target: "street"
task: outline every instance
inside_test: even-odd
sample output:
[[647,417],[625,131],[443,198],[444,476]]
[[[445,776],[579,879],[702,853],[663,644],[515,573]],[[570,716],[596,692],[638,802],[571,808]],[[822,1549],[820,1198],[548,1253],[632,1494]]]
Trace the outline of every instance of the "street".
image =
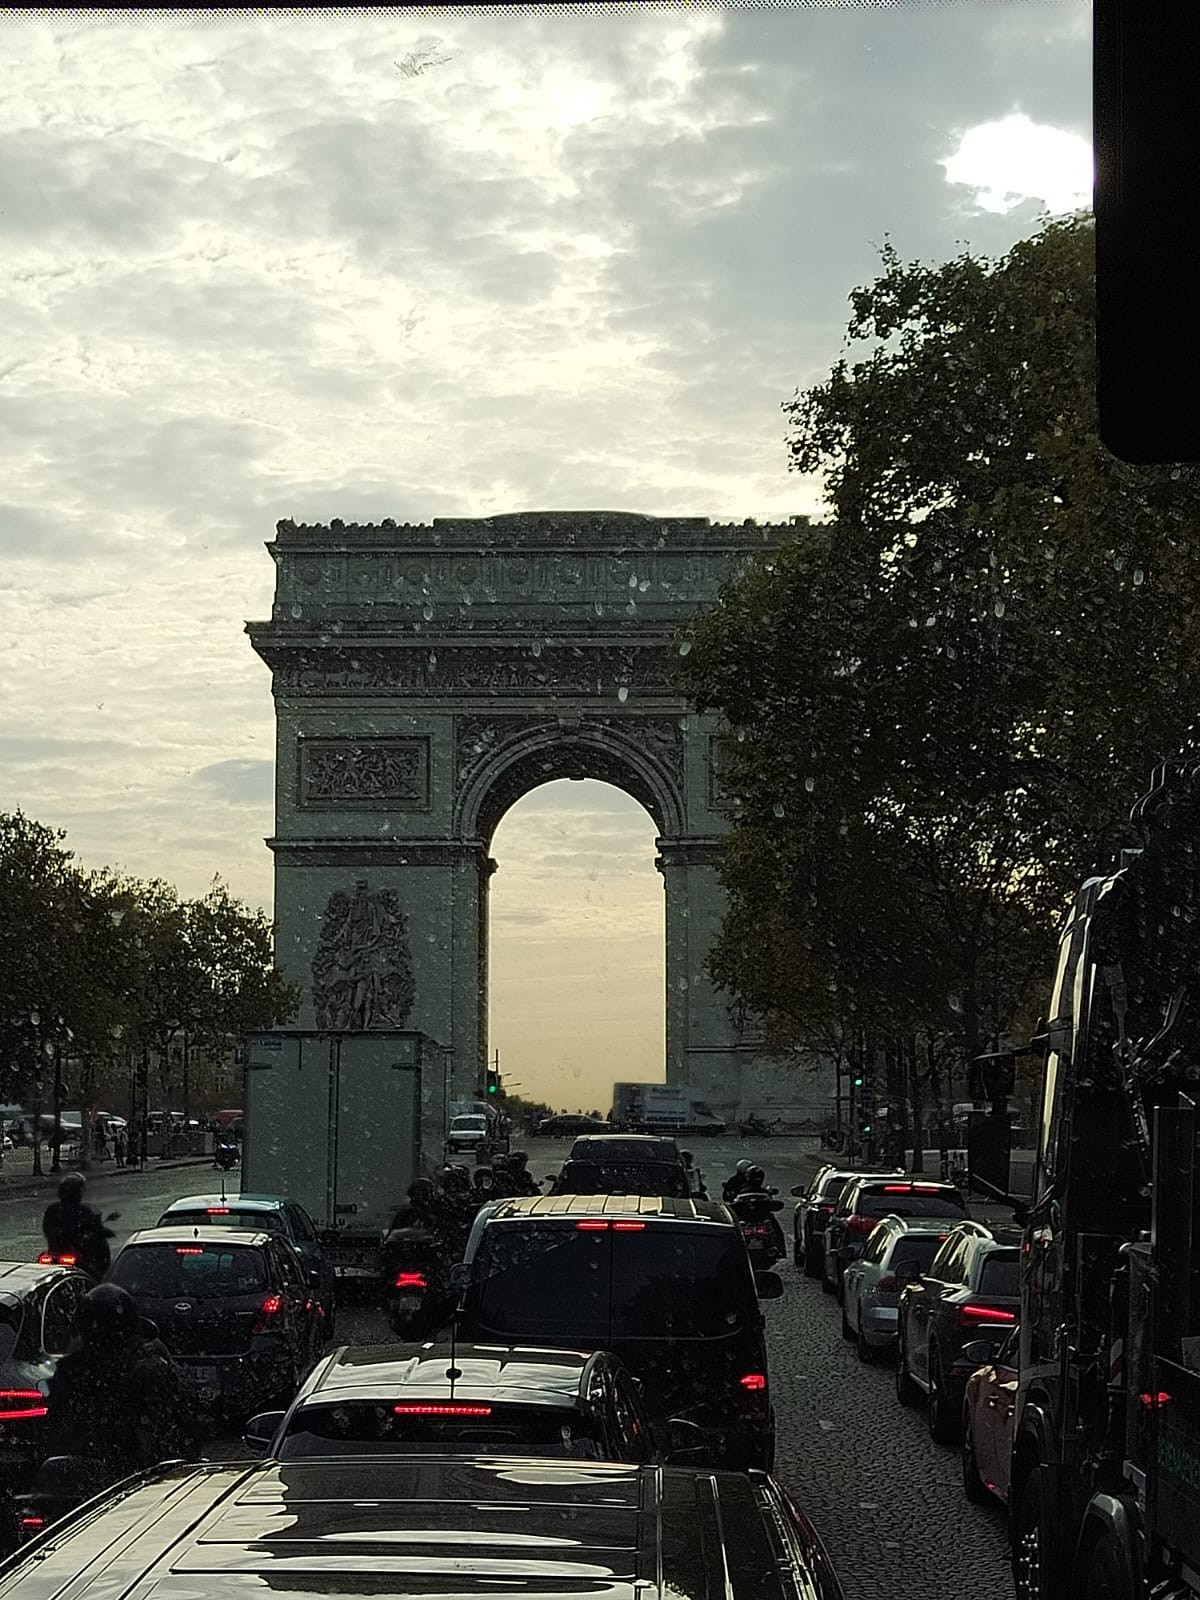
[[[1009,1586],[1006,1533],[1000,1511],[969,1505],[961,1492],[958,1452],[931,1444],[923,1410],[907,1411],[896,1403],[890,1366],[864,1367],[840,1336],[836,1303],[792,1266],[790,1258],[779,1267],[786,1294],[765,1304],[777,1425],[776,1474],[816,1526],[829,1549],[850,1600],[929,1600],[929,1596],[952,1593],[962,1600],[992,1600]],[[222,1175],[206,1164],[127,1175],[89,1176],[87,1197],[99,1210],[120,1210],[116,1241],[155,1222],[169,1200],[188,1193],[216,1192]],[[786,1203],[779,1217],[790,1244],[793,1184],[806,1180],[823,1158],[815,1139],[774,1137],[752,1146],[733,1139],[696,1141],[692,1149],[713,1193],[741,1155],[758,1159]],[[54,1191],[49,1185],[42,1194],[6,1194],[0,1186],[0,1258],[29,1260],[41,1246],[40,1212]],[[373,1343],[391,1340],[379,1309],[354,1302],[339,1309],[339,1337],[347,1342]],[[556,1171],[571,1141],[524,1141],[535,1177]],[[1001,1217],[994,1207],[972,1207],[982,1221]],[[234,1456],[236,1440],[213,1453]]]

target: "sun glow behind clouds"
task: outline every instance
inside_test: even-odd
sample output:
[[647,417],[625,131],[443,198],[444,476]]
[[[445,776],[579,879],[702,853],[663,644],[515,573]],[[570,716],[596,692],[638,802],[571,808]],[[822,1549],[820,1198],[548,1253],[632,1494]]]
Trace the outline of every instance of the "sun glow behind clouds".
[[963,133],[956,153],[941,162],[948,182],[974,188],[976,204],[984,211],[1004,214],[1029,199],[1041,200],[1049,212],[1056,214],[1071,212],[1090,203],[1094,171],[1091,144],[1081,136],[1052,126],[1036,124],[1023,114],[1013,114],[1001,120],[977,125]]

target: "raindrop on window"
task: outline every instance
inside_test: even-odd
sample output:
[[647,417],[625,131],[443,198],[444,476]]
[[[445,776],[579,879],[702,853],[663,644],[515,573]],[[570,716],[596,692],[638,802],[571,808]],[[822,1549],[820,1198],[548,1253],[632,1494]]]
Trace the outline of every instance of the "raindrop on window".
[[784,804],[780,801],[776,801],[773,806],[773,812],[776,817],[781,819],[785,816],[786,812]]
[[1132,574],[1132,579],[1134,587],[1140,587],[1144,581],[1144,570],[1140,567],[1135,567]]
[[812,793],[815,789],[815,777],[811,776],[807,776],[804,781],[804,787],[807,792]]
[[628,700],[629,691],[627,687],[623,685],[618,688],[617,695],[619,702],[624,703]]
[[423,618],[427,621],[432,621],[434,614],[433,606],[428,603],[423,606],[422,611]]
[[533,640],[531,647],[532,654],[536,657],[540,657],[542,653],[542,644],[540,640]]
[[692,646],[690,641],[684,640],[679,646],[679,656],[686,656],[691,652]]
[[293,619],[300,619],[303,615],[303,609],[302,605],[298,603],[294,603],[291,607],[291,615]]
[[994,614],[998,619],[1004,616],[1006,608],[1003,599],[997,598],[993,606],[993,610]]

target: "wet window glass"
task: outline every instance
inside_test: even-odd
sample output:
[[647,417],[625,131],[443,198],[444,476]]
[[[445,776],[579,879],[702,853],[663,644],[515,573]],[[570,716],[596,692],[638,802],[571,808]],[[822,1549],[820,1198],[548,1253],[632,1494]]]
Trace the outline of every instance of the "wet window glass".
[[623,1194],[686,1198],[690,1192],[686,1176],[679,1166],[644,1162],[612,1162],[570,1161],[565,1163],[556,1186],[558,1192],[576,1194]]
[[929,1267],[939,1247],[939,1240],[935,1237],[915,1236],[911,1237],[901,1236],[895,1243],[890,1256],[890,1267],[892,1271],[906,1264],[914,1264],[923,1275]]
[[[579,1459],[605,1459],[608,1453],[599,1421],[548,1406],[508,1405],[474,1397],[457,1400],[441,1396],[424,1399],[304,1407],[290,1425],[280,1451],[281,1459],[355,1453],[433,1453],[444,1452],[512,1454]],[[397,1414],[397,1404],[410,1408],[405,1414]]]
[[478,1298],[478,1320],[489,1335],[544,1341],[559,1337],[563,1342],[602,1343],[609,1331],[610,1235],[605,1232],[563,1227],[527,1228],[495,1224],[486,1230],[472,1271]]
[[613,1232],[612,1336],[627,1338],[721,1338],[749,1326],[756,1315],[756,1300],[741,1241],[721,1231],[718,1237],[666,1227],[649,1229],[642,1233]]
[[211,1298],[252,1293],[267,1286],[265,1262],[259,1251],[248,1248],[225,1251],[203,1246],[190,1247],[171,1244],[133,1245],[121,1253],[110,1271],[109,1279],[136,1297],[159,1299],[174,1296],[189,1298]]
[[1003,1298],[1018,1298],[1020,1291],[1019,1271],[1020,1267],[1019,1255],[1015,1251],[1010,1255],[989,1254],[984,1260],[979,1278],[978,1290],[981,1294]]
[[198,1227],[233,1228],[261,1232],[282,1233],[286,1231],[282,1217],[277,1212],[240,1211],[232,1206],[226,1214],[211,1214],[206,1210],[182,1212],[172,1211],[165,1224],[174,1227]]

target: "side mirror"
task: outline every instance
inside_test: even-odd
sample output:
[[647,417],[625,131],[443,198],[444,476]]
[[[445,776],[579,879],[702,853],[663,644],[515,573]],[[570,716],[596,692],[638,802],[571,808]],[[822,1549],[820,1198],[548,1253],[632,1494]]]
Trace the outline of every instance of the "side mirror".
[[251,1418],[243,1434],[243,1443],[252,1454],[266,1455],[286,1414],[283,1410],[261,1413]]
[[807,1192],[803,1184],[798,1184],[791,1187],[790,1193],[793,1197],[801,1199],[807,1198]]
[[783,1281],[778,1274],[772,1271],[766,1271],[755,1274],[755,1284],[758,1297],[763,1300],[772,1300],[782,1297],[784,1293]]
[[455,1294],[462,1294],[468,1287],[470,1280],[470,1269],[466,1262],[458,1262],[451,1266],[448,1276],[448,1282],[451,1289]]
[[992,1361],[999,1347],[990,1341],[982,1339],[969,1342],[961,1348],[959,1359],[975,1367],[979,1367],[987,1365]]

